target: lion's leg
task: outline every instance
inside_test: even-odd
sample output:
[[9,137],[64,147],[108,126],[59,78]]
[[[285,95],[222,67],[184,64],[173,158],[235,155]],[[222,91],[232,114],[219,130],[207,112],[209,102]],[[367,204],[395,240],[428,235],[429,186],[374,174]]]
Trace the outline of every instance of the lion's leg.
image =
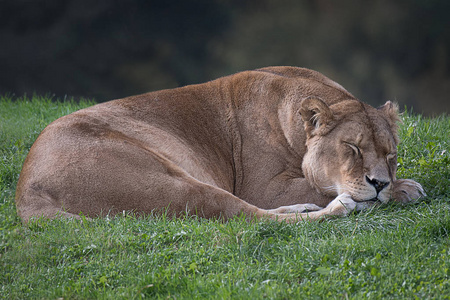
[[309,203],[307,204],[298,204],[286,206],[282,206],[275,209],[269,209],[268,212],[279,214],[290,213],[302,213],[307,212],[318,211],[323,209],[323,207],[320,207],[314,204]]
[[356,208],[357,204],[348,194],[342,194],[337,197],[331,202],[325,208],[320,210],[307,213],[296,213],[282,214],[278,214],[270,218],[287,221],[304,220],[316,220],[324,218],[327,216],[343,216],[347,215],[351,212]]
[[[250,219],[254,217],[260,219],[269,218],[278,221],[283,221],[292,222],[321,219],[327,216],[343,216],[347,215],[357,207],[357,203],[347,194],[342,194],[337,197],[330,203],[325,208],[321,208],[313,204],[295,205],[289,206],[282,208],[266,210],[258,208],[220,189],[208,186],[199,191],[199,197],[207,200],[206,205],[191,207],[199,215],[206,217],[222,216],[226,219],[240,214],[244,214]],[[300,209],[305,209],[309,212],[299,212]],[[203,212],[209,211],[208,215]],[[200,204],[196,200],[196,205]],[[299,211],[293,212],[295,210]]]
[[[304,220],[314,220],[321,219],[327,216],[343,216],[347,215],[357,207],[357,203],[347,194],[342,194],[337,197],[323,209],[313,204],[295,205],[282,208],[266,210],[256,207],[221,189],[199,182],[193,178],[187,178],[186,181],[189,198],[178,202],[183,206],[173,207],[171,211],[175,208],[175,212],[182,212],[183,208],[191,213],[194,213],[200,216],[208,218],[221,216],[227,219],[237,215],[244,214],[250,219],[255,217],[259,219],[269,218],[275,220],[293,222]],[[309,212],[299,212],[300,209],[305,209]]]

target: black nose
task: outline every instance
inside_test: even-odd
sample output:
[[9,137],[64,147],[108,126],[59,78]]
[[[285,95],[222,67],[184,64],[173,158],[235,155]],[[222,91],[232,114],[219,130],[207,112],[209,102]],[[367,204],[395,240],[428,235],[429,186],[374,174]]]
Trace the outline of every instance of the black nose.
[[389,182],[380,181],[376,179],[370,179],[367,175],[366,178],[367,182],[374,186],[376,190],[377,194],[386,187],[389,183]]

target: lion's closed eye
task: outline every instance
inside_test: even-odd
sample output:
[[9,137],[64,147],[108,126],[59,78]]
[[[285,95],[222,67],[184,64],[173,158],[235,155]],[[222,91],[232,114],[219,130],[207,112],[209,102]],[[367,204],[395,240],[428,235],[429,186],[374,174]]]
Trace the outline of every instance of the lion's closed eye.
[[349,142],[344,142],[346,141],[342,142],[347,146],[351,148],[356,156],[362,156],[362,154],[360,148],[354,144]]

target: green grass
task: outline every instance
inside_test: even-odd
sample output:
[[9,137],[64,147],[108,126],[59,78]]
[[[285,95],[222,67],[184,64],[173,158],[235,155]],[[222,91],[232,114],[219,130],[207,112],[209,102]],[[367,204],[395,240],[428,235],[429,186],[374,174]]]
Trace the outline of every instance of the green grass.
[[61,220],[39,220],[26,226],[22,225],[15,211],[14,192],[21,166],[29,148],[41,130],[54,119],[78,109],[93,104],[87,101],[54,102],[46,97],[27,99],[0,97],[0,298],[12,299],[98,298],[102,299],[181,298],[226,299],[294,298],[377,299],[450,298],[450,196],[449,143],[450,119],[447,115],[428,120],[418,115],[404,114],[400,133],[403,141],[399,148],[399,166],[398,177],[415,179],[423,184],[429,197],[417,204],[405,206],[392,204],[342,218],[312,223],[287,224],[270,221],[248,222],[239,217],[227,222],[190,217],[182,219],[169,219],[162,216],[135,217],[129,214],[111,219],[98,219],[88,222]]

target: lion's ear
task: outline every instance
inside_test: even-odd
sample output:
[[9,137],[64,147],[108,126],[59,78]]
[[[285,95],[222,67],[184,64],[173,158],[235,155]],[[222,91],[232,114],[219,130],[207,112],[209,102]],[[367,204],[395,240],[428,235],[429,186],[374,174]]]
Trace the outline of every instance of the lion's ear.
[[391,122],[396,123],[400,121],[399,115],[399,111],[398,106],[397,104],[390,101],[387,101],[384,105],[378,108],[380,110],[384,112],[388,116],[391,121]]
[[314,97],[310,97],[303,100],[300,107],[299,112],[303,120],[306,132],[309,137],[316,135],[323,135],[327,133],[331,127],[332,122],[333,124],[334,116],[331,110],[327,104],[323,100]]
[[389,125],[391,126],[396,144],[400,143],[399,142],[398,133],[398,123],[401,123],[401,120],[399,116],[399,109],[397,104],[390,101],[388,101],[382,106],[377,109],[383,112],[387,115],[389,121]]

